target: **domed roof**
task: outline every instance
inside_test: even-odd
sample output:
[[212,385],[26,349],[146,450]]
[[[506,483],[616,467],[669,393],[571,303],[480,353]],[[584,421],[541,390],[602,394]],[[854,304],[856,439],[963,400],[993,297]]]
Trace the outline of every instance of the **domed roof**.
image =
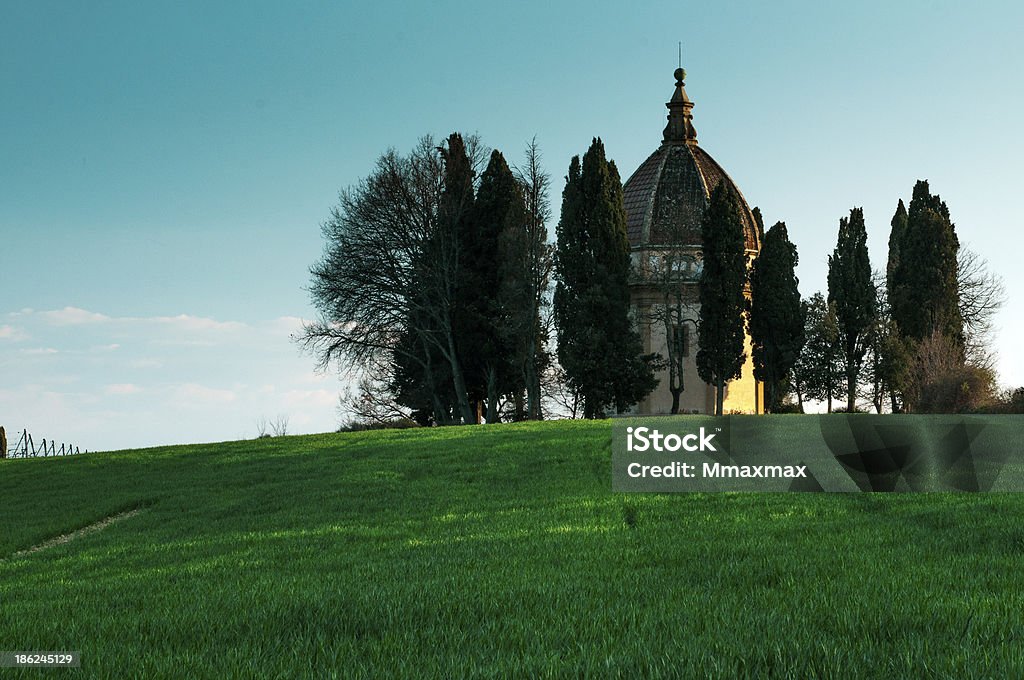
[[759,250],[762,235],[749,207],[735,183],[715,160],[698,145],[690,111],[693,105],[685,93],[683,79],[685,71],[676,69],[676,88],[672,98],[666,105],[670,111],[662,145],[631,175],[624,185],[624,205],[627,215],[627,235],[632,247],[672,244],[701,246],[701,222],[708,205],[711,192],[722,182],[728,182],[740,198],[746,248],[755,251]]

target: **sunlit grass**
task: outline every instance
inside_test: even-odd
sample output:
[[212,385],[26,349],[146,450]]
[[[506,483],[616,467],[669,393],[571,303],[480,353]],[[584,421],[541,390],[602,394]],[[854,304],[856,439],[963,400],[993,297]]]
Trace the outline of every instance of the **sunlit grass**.
[[[84,673],[100,677],[289,677],[639,675],[746,677],[1018,677],[1024,674],[1024,526],[1024,501],[1014,495],[738,494],[621,495],[610,492],[610,425],[574,422],[309,436],[144,450],[57,459],[3,461],[0,468],[0,632],[0,649],[82,650]],[[96,532],[21,558],[13,553],[135,507],[143,512]]]

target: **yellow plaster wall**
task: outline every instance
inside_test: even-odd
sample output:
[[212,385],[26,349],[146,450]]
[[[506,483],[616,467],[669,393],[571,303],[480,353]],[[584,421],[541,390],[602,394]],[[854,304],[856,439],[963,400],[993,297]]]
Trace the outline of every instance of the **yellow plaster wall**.
[[[746,333],[744,341],[746,357],[740,378],[727,384],[724,405],[724,412],[763,413],[763,385],[754,379],[750,337]],[[692,324],[687,324],[689,328],[689,353],[684,362],[684,389],[680,397],[680,412],[713,413],[715,404],[714,388],[701,380],[696,368],[697,338],[696,330]],[[668,370],[656,372],[659,383],[656,389],[633,409],[639,414],[666,414],[670,412],[672,399],[668,386]],[[667,343],[664,324],[656,321],[643,323],[640,328],[645,352],[657,352],[667,358]],[[697,318],[697,309],[693,308],[686,316]],[[640,319],[645,317],[644,310],[636,310]]]

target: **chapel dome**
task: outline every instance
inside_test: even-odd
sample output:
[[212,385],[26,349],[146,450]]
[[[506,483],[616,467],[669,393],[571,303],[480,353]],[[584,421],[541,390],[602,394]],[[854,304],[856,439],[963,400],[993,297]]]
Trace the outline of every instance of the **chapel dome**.
[[684,87],[685,71],[680,68],[675,71],[676,85],[672,98],[667,104],[669,115],[662,145],[641,164],[624,184],[624,205],[627,217],[627,236],[633,249],[667,244],[701,246],[701,222],[708,205],[711,192],[722,182],[727,182],[740,198],[747,251],[759,251],[762,234],[746,201],[733,180],[709,154],[698,146],[691,111],[693,104],[687,96]]

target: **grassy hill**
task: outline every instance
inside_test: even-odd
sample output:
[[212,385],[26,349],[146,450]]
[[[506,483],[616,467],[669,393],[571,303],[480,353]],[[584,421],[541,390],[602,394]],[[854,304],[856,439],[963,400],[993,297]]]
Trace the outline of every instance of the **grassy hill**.
[[[767,677],[1024,677],[1024,495],[722,494],[623,495],[610,491],[610,425],[606,422],[557,422],[480,427],[319,435],[85,455],[71,458],[0,461],[0,650],[81,650],[83,675],[95,677],[246,677],[574,675]],[[20,551],[135,508],[141,511],[104,528],[35,552]]]

